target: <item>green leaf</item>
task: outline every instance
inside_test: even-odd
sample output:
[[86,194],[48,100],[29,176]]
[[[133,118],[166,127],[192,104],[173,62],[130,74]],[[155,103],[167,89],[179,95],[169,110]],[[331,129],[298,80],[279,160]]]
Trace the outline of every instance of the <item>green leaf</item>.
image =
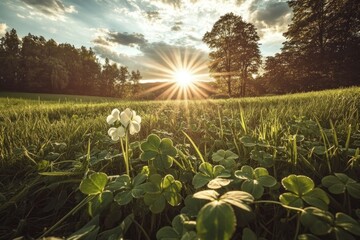
[[330,201],[327,194],[321,189],[320,188],[316,188],[302,196],[302,199],[308,204],[312,206],[314,206],[327,211]]
[[204,175],[200,173],[197,173],[193,178],[192,183],[195,189],[196,189],[200,188],[204,186],[212,180],[212,178],[208,176]]
[[161,141],[159,148],[161,149],[161,153],[164,155],[166,155],[174,157],[176,156],[177,152],[176,148],[173,145],[173,143],[171,139],[167,138],[163,138]]
[[220,149],[222,150],[219,150],[215,153],[212,154],[212,160],[215,162],[219,162],[219,163],[227,168],[231,168],[236,164],[235,160],[238,159],[239,156],[231,151],[229,150],[225,150],[227,151]]
[[130,189],[131,187],[131,182],[130,177],[126,174],[125,174],[116,178],[114,181],[110,182],[107,189],[108,189],[112,191],[116,191],[124,189]]
[[[204,186],[210,182],[212,180],[217,178],[218,177],[227,177],[231,176],[230,174],[226,172],[224,166],[218,165],[217,165],[213,167],[210,163],[206,162],[203,163],[199,165],[199,171],[193,178],[192,183],[196,189],[200,188]],[[227,182],[226,179],[223,183]],[[212,184],[216,184],[214,181]],[[211,183],[210,186],[212,186]]]
[[257,141],[256,139],[249,136],[244,136],[240,138],[240,142],[246,147],[253,147],[257,145]]
[[147,138],[146,142],[143,142],[140,147],[143,152],[151,151],[153,152],[157,152],[160,144],[161,140],[158,136],[154,134],[150,134]]
[[176,206],[180,204],[182,198],[180,194],[179,194],[181,190],[182,186],[181,182],[174,179],[174,178],[172,175],[168,174],[163,178],[162,185],[163,190],[164,188],[163,194],[168,203],[172,206]]
[[181,209],[181,213],[183,213],[189,216],[190,217],[196,217],[201,208],[207,203],[207,201],[202,199],[195,198],[191,195],[187,195],[184,201],[184,205],[186,205]]
[[360,199],[360,183],[354,182],[356,183],[347,183],[346,187],[349,194],[353,197],[357,199]]
[[281,194],[279,197],[280,202],[288,206],[296,207],[301,208],[303,207],[303,200],[297,195],[293,193],[288,192]]
[[263,187],[258,181],[254,180],[245,180],[242,184],[241,186],[241,190],[249,193],[256,199],[260,199],[264,192],[264,188]]
[[292,174],[287,177],[283,178],[281,182],[282,182],[283,187],[287,190],[296,194],[300,196],[307,193],[313,189],[314,187],[314,182],[309,177],[302,175],[296,175]]
[[172,166],[173,162],[173,158],[171,156],[163,155],[156,155],[153,162],[155,168],[156,168],[160,170],[164,170],[168,169]]
[[251,159],[255,160],[255,161],[259,162],[260,165],[267,168],[272,167],[274,163],[273,156],[270,154],[265,152],[265,151],[255,149],[251,151],[250,155]]
[[218,193],[214,190],[206,190],[198,192],[193,195],[194,198],[203,199],[213,201],[218,199],[219,195],[219,193]]
[[233,159],[234,160],[238,158],[239,156],[231,151],[229,150],[225,150],[227,151],[220,149],[222,150],[219,150],[215,153],[212,154],[212,160],[215,162],[219,162],[223,160],[229,159]]
[[340,194],[345,192],[346,188],[345,184],[347,180],[344,182],[343,182],[337,177],[333,175],[329,175],[322,178],[322,185],[323,185],[328,188],[329,191],[334,194]]
[[142,153],[140,157],[142,160],[147,161],[153,160],[154,167],[160,170],[165,170],[171,167],[173,163],[173,157],[175,157],[177,153],[176,149],[173,145],[173,143],[171,139],[167,138],[160,139],[157,135],[153,134],[151,134],[144,143],[141,144],[141,147]]
[[254,202],[254,197],[250,194],[246,192],[240,191],[228,191],[220,197],[220,201],[226,202],[235,206],[246,211],[252,211],[251,207],[249,205]]
[[207,204],[200,210],[196,223],[196,227],[197,233],[199,238],[207,240],[209,239],[216,240],[221,240],[230,239],[235,231],[236,222],[236,218],[233,210],[231,206],[224,202],[214,201]]
[[132,192],[130,191],[123,191],[125,192],[121,192],[117,194],[116,195],[114,199],[119,205],[125,205],[129,204],[132,200],[133,199]]
[[304,209],[304,210],[301,214],[300,220],[303,225],[308,228],[309,228],[310,231],[316,235],[325,235],[331,232],[332,230],[332,226],[334,218],[333,218],[332,214],[326,211],[318,209],[318,208],[309,207]]
[[358,183],[353,179],[342,173],[334,173],[334,175],[325,176],[322,180],[322,184],[326,187],[327,187],[330,192],[334,194],[341,194],[345,192],[346,191],[353,197],[357,199],[360,199],[360,183]]
[[85,194],[92,195],[98,194],[102,192],[103,192],[108,180],[107,181],[107,176],[105,173],[99,172],[97,173],[93,173],[86,178],[82,180],[82,181],[80,184],[80,191]]
[[149,194],[145,194],[144,199],[145,204],[149,206],[150,211],[155,214],[160,213],[164,210],[166,205],[166,201],[164,197],[161,193],[155,194],[147,193]]
[[340,212],[341,213],[336,213],[335,220],[335,222],[336,226],[340,227],[349,232],[357,236],[360,236],[360,223],[351,217],[345,214]]
[[207,185],[208,188],[213,189],[218,189],[222,187],[226,186],[230,184],[232,180],[228,179],[220,178],[217,178],[210,180]]
[[112,192],[108,191],[105,191],[97,195],[89,202],[88,209],[89,215],[92,217],[100,213],[107,207],[111,204],[113,200],[113,196]]

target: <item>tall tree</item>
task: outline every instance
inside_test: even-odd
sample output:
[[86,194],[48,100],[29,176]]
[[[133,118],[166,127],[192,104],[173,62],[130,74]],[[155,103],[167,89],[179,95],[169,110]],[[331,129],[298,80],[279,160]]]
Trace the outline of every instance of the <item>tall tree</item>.
[[294,80],[302,83],[302,88],[318,89],[343,85],[348,85],[359,79],[360,75],[359,67],[360,41],[360,17],[359,19],[360,3],[356,0],[292,0],[288,2],[293,11],[293,18],[288,30],[284,35],[288,39],[284,44],[283,52],[292,53],[291,66],[292,70],[298,74]]
[[11,31],[5,33],[5,36],[0,39],[0,85],[8,89],[13,89],[17,84],[19,80],[20,76],[20,56],[21,42],[19,38],[15,29],[11,29]]
[[246,82],[249,78],[249,74],[257,72],[260,62],[259,39],[255,28],[252,24],[244,22],[241,17],[229,12],[221,17],[214,25],[211,31],[205,33],[203,40],[209,47],[211,51],[209,55],[210,59],[210,63],[209,67],[211,75],[219,82],[225,82],[226,84],[228,94],[233,96],[232,87],[232,80],[235,79],[240,82],[239,86],[238,95],[243,96],[245,95],[245,90]]
[[135,70],[137,71],[131,71],[130,81],[132,82],[132,89],[133,95],[135,95],[139,93],[140,91],[140,81],[142,78],[142,77],[139,70]]

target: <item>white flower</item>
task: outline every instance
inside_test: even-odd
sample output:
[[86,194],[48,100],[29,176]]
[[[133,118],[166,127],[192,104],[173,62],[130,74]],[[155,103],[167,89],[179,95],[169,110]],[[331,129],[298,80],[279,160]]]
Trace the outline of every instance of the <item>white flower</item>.
[[108,131],[108,135],[110,136],[113,141],[117,141],[121,138],[125,136],[125,129],[121,126],[117,128],[113,127],[111,127]]
[[120,120],[120,111],[116,108],[114,109],[113,109],[110,115],[108,115],[106,120],[108,124],[112,124],[118,120]]
[[120,114],[120,121],[125,128],[129,127],[129,131],[131,135],[132,135],[139,132],[140,130],[141,117],[138,115],[136,115],[136,112],[127,108]]

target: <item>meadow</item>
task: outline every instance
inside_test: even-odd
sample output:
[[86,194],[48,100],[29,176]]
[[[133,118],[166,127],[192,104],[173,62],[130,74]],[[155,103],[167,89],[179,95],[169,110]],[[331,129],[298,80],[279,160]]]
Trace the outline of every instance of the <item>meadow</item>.
[[[357,239],[360,235],[360,151],[359,111],[360,107],[360,87],[267,97],[217,100],[137,101],[120,101],[116,99],[74,96],[0,93],[0,239],[25,238],[65,237],[71,239],[198,239]],[[133,135],[126,134],[120,141],[112,141],[108,134],[109,125],[105,119],[115,107],[122,111],[129,107],[141,117],[141,129]]]

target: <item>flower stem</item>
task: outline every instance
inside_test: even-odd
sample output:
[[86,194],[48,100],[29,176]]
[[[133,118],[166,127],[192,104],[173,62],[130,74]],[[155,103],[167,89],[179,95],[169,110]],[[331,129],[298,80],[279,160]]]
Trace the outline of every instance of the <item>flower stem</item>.
[[[126,171],[127,175],[131,174],[129,173],[130,171],[129,172],[128,159],[127,150],[124,149],[124,145],[123,140],[124,139],[120,138],[121,147],[123,155],[124,163],[125,163]],[[126,145],[126,142],[125,143]]]

